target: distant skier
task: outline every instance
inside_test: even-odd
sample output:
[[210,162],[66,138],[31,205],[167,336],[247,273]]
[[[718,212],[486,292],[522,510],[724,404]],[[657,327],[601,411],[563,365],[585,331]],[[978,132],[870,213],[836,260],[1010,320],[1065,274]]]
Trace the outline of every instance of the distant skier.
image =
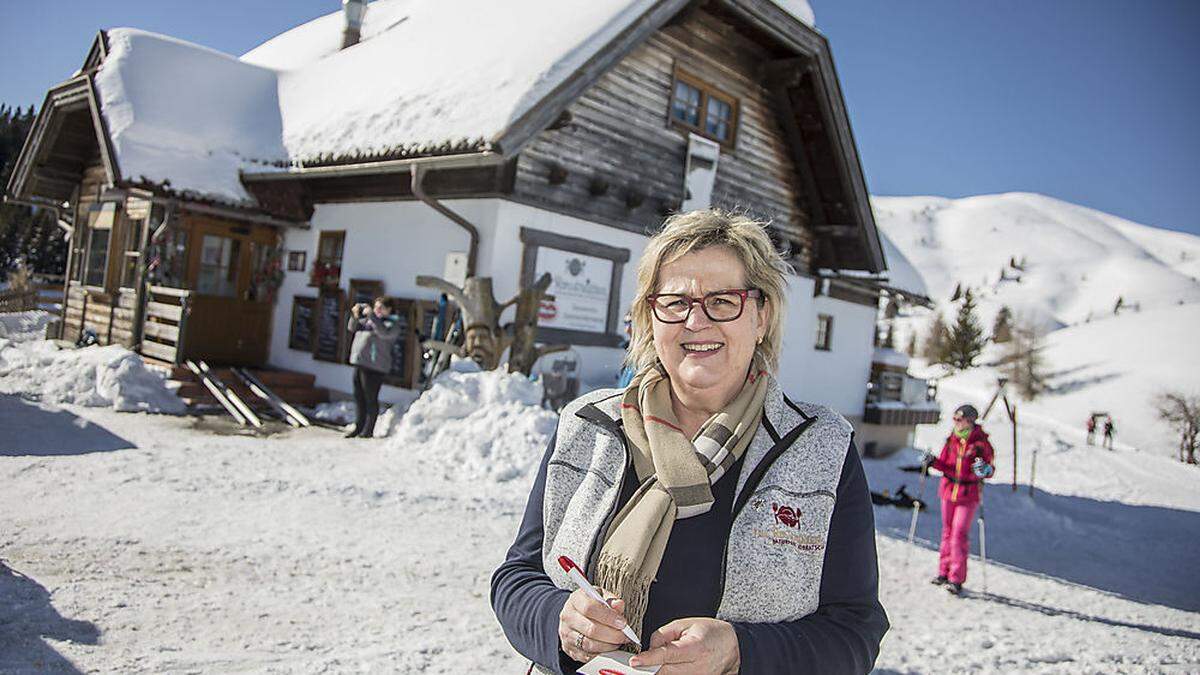
[[974,406],[967,404],[958,407],[953,416],[954,429],[948,437],[938,458],[927,452],[923,464],[928,468],[934,468],[944,474],[939,489],[942,511],[942,530],[938,574],[930,583],[945,587],[952,594],[959,595],[966,578],[969,549],[969,534],[974,514],[981,500],[982,481],[993,474],[994,451],[983,428],[975,423],[979,414]]
[[1086,425],[1087,435],[1087,443],[1089,446],[1094,445],[1094,438],[1096,427],[1095,415],[1089,415]]
[[1113,451],[1113,449],[1115,427],[1111,416],[1105,418],[1103,433],[1103,447]]

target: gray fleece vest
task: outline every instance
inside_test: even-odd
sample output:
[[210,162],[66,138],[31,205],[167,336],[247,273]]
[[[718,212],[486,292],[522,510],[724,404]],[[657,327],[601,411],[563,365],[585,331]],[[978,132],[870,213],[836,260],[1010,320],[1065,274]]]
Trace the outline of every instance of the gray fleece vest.
[[[845,418],[823,406],[789,403],[772,378],[764,404],[765,417],[781,440],[775,440],[765,424],[761,425],[746,452],[735,495],[735,515],[727,547],[723,594],[715,617],[726,621],[777,622],[794,620],[813,613],[818,607],[825,546],[842,468],[853,430]],[[621,389],[592,391],[563,408],[554,449],[548,464],[543,507],[544,535],[542,550],[544,568],[557,587],[570,590],[576,588],[556,561],[561,554],[570,557],[592,576],[601,543],[615,511],[627,463],[619,412]],[[742,494],[753,476],[750,494]]]

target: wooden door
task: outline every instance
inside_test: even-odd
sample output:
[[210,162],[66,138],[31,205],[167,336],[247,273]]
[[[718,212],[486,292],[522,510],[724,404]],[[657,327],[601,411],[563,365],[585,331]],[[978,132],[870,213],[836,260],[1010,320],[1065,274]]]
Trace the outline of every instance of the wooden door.
[[269,355],[272,301],[255,281],[255,273],[262,269],[269,251],[277,245],[278,235],[271,227],[188,215],[190,249],[188,271],[188,286],[193,290],[185,347],[186,358],[196,358],[220,365],[262,366]]

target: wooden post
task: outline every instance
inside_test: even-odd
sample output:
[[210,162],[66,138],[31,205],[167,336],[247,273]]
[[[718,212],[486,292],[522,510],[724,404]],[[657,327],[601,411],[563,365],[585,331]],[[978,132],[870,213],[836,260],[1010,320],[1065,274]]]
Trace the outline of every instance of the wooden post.
[[1015,493],[1017,489],[1017,472],[1018,446],[1017,409],[1015,405],[1009,406],[1006,396],[1005,401],[1006,407],[1009,407],[1009,414],[1012,425],[1013,455],[1014,470],[1012,481],[1012,489]]
[[540,303],[543,299],[553,300],[555,296],[547,294],[546,290],[552,281],[552,275],[547,272],[531,287],[521,290],[515,299],[516,305],[516,316],[512,326],[509,362],[509,372],[529,375],[535,362],[545,354],[567,350],[569,345],[549,345],[538,348],[536,344],[536,333]]
[[1034,484],[1036,468],[1036,460],[1039,449],[1039,447],[1035,446],[1032,452],[1031,474],[1030,478],[1029,491],[1030,496],[1034,497]]
[[[77,337],[77,343],[82,340],[86,329],[86,314],[90,293],[85,287],[83,290],[83,302],[81,310],[81,317],[79,331]],[[65,315],[65,306],[64,308],[64,317]]]
[[175,347],[175,364],[177,365],[183,362],[183,358],[186,333],[186,326],[190,309],[189,306],[190,293],[180,296],[181,313],[178,325],[178,334]]

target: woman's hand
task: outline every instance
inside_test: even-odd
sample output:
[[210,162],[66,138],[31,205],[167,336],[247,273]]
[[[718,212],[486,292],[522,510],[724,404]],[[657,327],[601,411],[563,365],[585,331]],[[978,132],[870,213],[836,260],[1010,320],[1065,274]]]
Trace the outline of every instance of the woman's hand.
[[735,630],[730,623],[712,618],[686,618],[670,622],[653,633],[650,640],[650,649],[634,656],[630,664],[635,667],[661,665],[658,675],[722,675],[739,672],[740,664],[740,650]]
[[562,651],[576,661],[585,663],[600,653],[615,650],[628,641],[622,630],[626,623],[623,616],[624,602],[599,589],[608,600],[608,604],[600,602],[589,596],[580,588],[571,593],[561,613],[558,631]]

